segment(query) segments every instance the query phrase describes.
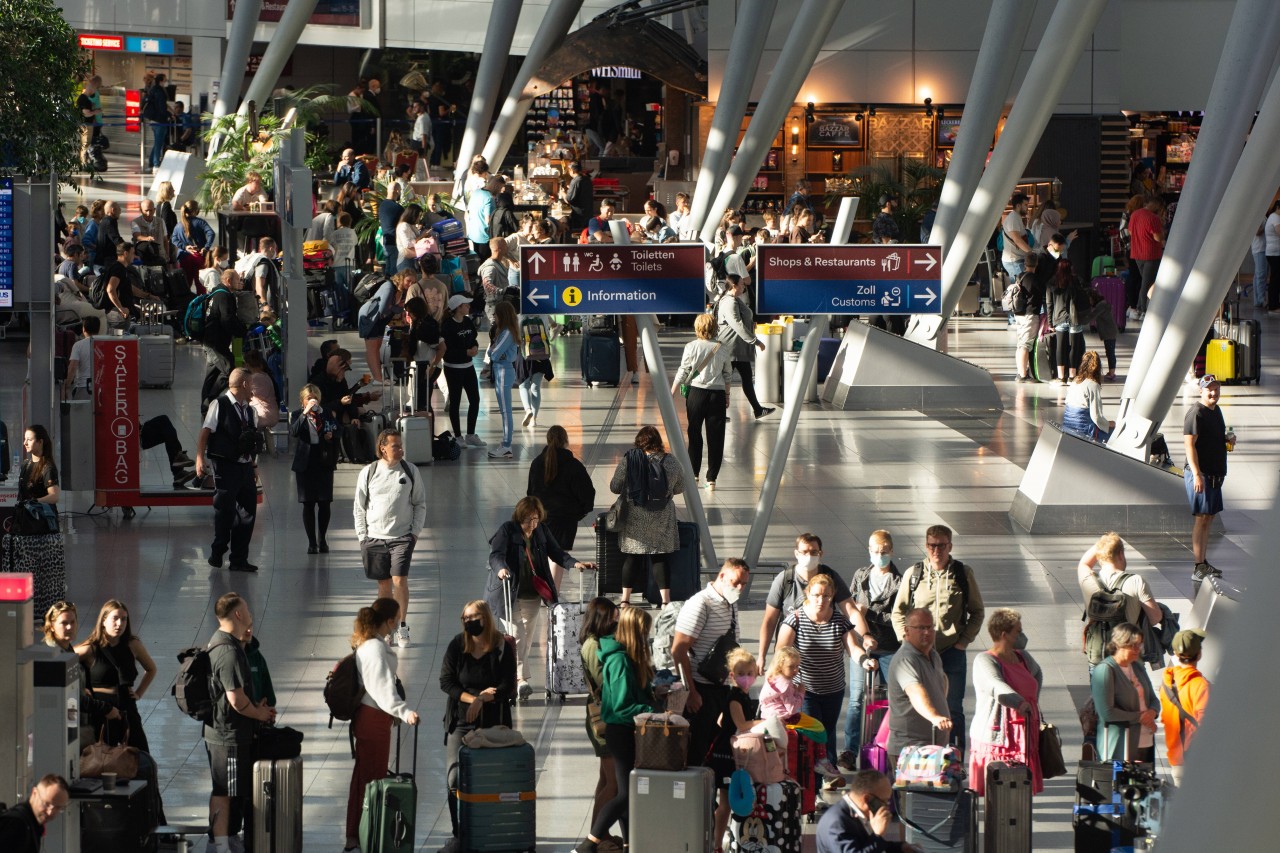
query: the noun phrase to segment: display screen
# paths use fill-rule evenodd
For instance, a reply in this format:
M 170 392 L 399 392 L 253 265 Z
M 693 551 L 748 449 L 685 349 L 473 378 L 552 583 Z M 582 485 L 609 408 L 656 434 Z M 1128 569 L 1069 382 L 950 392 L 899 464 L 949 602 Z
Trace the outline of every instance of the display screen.
M 14 194 L 12 178 L 0 178 L 0 308 L 13 308 L 14 273 L 13 256 L 14 235 L 13 212 Z

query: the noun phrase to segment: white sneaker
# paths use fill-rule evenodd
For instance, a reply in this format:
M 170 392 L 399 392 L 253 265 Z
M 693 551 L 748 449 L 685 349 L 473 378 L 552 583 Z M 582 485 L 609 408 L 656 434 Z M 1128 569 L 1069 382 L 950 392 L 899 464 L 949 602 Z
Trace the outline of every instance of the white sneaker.
M 529 427 L 533 423 L 535 415 L 532 411 L 526 413 L 523 419 L 522 426 L 525 427 Z
M 478 434 L 471 433 L 466 436 L 465 442 L 468 447 L 486 447 L 486 442 L 479 438 Z
M 510 447 L 499 445 L 489 450 L 487 455 L 491 458 L 513 458 L 513 452 Z
M 402 649 L 407 649 L 411 646 L 410 635 L 410 631 L 408 625 L 402 625 L 395 631 L 395 645 Z

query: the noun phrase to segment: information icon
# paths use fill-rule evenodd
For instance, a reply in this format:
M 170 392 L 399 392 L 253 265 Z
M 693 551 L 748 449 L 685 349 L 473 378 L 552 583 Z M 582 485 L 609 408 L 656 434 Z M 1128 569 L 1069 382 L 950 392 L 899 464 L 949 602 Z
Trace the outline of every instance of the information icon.
M 582 299 L 582 293 L 580 289 L 576 287 L 568 287 L 563 292 L 563 298 L 564 302 L 567 306 L 574 307 L 581 303 Z

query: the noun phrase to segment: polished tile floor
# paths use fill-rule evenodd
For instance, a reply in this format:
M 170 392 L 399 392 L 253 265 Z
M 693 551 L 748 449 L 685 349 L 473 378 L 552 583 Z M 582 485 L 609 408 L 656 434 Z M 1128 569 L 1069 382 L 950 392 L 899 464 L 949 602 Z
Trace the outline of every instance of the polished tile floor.
M 954 555 L 974 566 L 989 608 L 1004 605 L 1022 610 L 1032 652 L 1045 669 L 1044 710 L 1066 736 L 1068 755 L 1077 754 L 1080 738 L 1072 700 L 1086 689 L 1086 665 L 1079 651 L 1081 596 L 1074 579 L 1076 559 L 1102 530 L 1067 530 L 1033 537 L 1010 525 L 1007 512 L 1042 423 L 1059 418 L 1065 388 L 1012 383 L 1010 340 L 1002 320 L 967 319 L 954 322 L 951 352 L 997 373 L 1005 411 L 928 417 L 916 412 L 845 413 L 805 404 L 761 561 L 784 561 L 797 531 L 814 530 L 825 540 L 826 560 L 847 575 L 865 559 L 865 537 L 877 527 L 893 531 L 900 565 L 922 557 L 924 528 L 939 522 L 955 528 Z M 88 624 L 103 599 L 119 596 L 131 607 L 135 629 L 160 665 L 159 676 L 141 704 L 171 819 L 202 813 L 209 787 L 199 726 L 178 712 L 167 690 L 177 670 L 176 650 L 207 640 L 215 625 L 211 605 L 224 591 L 239 590 L 250 602 L 278 696 L 282 723 L 304 730 L 306 850 L 340 850 L 350 762 L 345 730 L 328 728 L 321 692 L 327 670 L 345 653 L 353 615 L 375 592 L 362 575 L 350 521 L 356 467 L 340 466 L 330 554 L 308 557 L 287 454 L 259 462 L 265 493 L 249 558 L 263 568 L 255 577 L 211 569 L 205 562 L 211 529 L 210 510 L 156 508 L 124 521 L 118 512 L 87 516 L 91 495 L 75 492 L 64 503 L 70 594 Z M 441 719 L 446 698 L 438 686 L 439 666 L 463 604 L 482 593 L 489 537 L 524 492 L 527 470 L 547 426 L 562 423 L 595 479 L 599 510 L 609 504 L 608 479 L 639 425 L 660 422 L 649 378 L 617 388 L 586 389 L 578 378 L 578 337 L 557 344 L 556 380 L 546 385 L 539 429 L 518 434 L 514 461 L 489 460 L 482 449 L 425 470 L 431 501 L 427 530 L 415 556 L 411 582 L 413 647 L 400 653 L 400 673 L 422 718 L 417 848 L 434 852 L 447 838 Z M 546 850 L 568 850 L 586 832 L 597 765 L 583 733 L 582 698 L 548 704 L 539 693 L 516 711 L 517 724 L 537 750 L 539 845 Z M 1258 512 L 1275 497 L 1277 397 L 1269 384 L 1224 389 L 1223 405 L 1240 438 L 1227 488 L 1223 530 L 1212 542 L 1213 563 L 1247 584 L 1247 556 L 1256 540 Z M 737 395 L 718 490 L 702 493 L 719 555 L 742 553 L 780 417 L 755 422 Z M 1130 564 L 1175 611 L 1190 607 L 1189 523 L 1185 534 L 1129 536 Z M 198 388 L 204 365 L 198 348 L 179 346 L 175 388 L 141 392 L 144 414 L 169 413 L 189 449 L 198 426 Z M 1036 802 L 1036 850 L 1069 851 L 1072 782 L 1054 779 Z M 0 343 L 0 415 L 16 429 L 25 343 Z M 756 636 L 766 584 L 759 577 L 745 608 L 744 635 Z M 484 389 L 479 434 L 494 443 L 501 432 L 491 391 Z M 1274 376 L 1280 323 L 1264 318 L 1264 375 Z M 674 330 L 661 337 L 670 370 L 688 333 Z M 161 452 L 148 453 L 147 482 L 165 482 Z M 594 553 L 594 534 L 583 526 L 574 552 L 585 559 Z M 1136 336 L 1128 334 L 1120 339 L 1122 376 Z M 1176 425 L 1191 394 L 1184 393 L 1169 420 Z M 1108 409 L 1113 411 L 1120 385 L 1105 387 Z M 322 335 L 309 339 L 313 359 Z

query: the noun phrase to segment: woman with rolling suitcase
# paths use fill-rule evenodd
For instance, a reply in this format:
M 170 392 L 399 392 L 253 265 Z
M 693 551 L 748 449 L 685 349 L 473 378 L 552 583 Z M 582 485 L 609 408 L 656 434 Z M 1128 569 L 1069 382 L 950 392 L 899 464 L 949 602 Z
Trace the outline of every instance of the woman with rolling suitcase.
M 988 616 L 987 627 L 993 643 L 985 653 L 975 656 L 973 663 L 973 680 L 976 699 L 976 709 L 970 729 L 969 784 L 980 796 L 985 796 L 986 768 L 990 762 L 1014 762 L 1027 765 L 1030 771 L 1033 793 L 1040 793 L 1044 788 L 1038 745 L 1041 715 L 1038 701 L 1043 679 L 1040 665 L 1025 651 L 1026 636 L 1023 632 L 1020 612 L 1001 607 Z
M 392 598 L 378 598 L 371 606 L 362 608 L 355 617 L 351 642 L 364 694 L 351 724 L 355 758 L 347 802 L 344 852 L 350 853 L 359 847 L 359 827 L 366 785 L 386 776 L 390 756 L 391 726 L 397 720 L 415 726 L 419 723 L 419 715 L 408 707 L 403 688 L 396 674 L 396 654 L 385 640 L 397 630 L 400 607 Z
M 496 726 L 512 726 L 511 708 L 516 694 L 516 656 L 510 642 L 504 637 L 493 612 L 485 601 L 475 600 L 466 604 L 461 613 L 462 631 L 450 642 L 441 666 L 440 688 L 448 697 L 444 719 L 448 800 L 453 837 L 442 850 L 451 852 L 461 849 L 457 792 L 459 783 L 459 757 L 464 735 L 475 729 Z
M 561 547 L 567 550 L 574 547 L 578 523 L 594 509 L 595 489 L 590 476 L 582 462 L 569 449 L 568 433 L 563 426 L 555 425 L 548 429 L 546 436 L 547 446 L 532 462 L 529 469 L 527 495 L 540 499 L 547 514 L 543 523 Z M 564 568 L 553 561 L 550 569 L 555 586 L 559 589 Z
M 619 462 L 610 481 L 610 490 L 619 496 L 619 521 L 616 531 L 623 558 L 621 605 L 629 606 L 632 589 L 645 581 L 643 573 L 644 557 L 648 556 L 663 605 L 671 601 L 668 557 L 681 549 L 673 496 L 684 491 L 681 469 L 674 456 L 666 453 L 661 436 L 654 426 L 644 426 L 637 433 L 634 445 Z

